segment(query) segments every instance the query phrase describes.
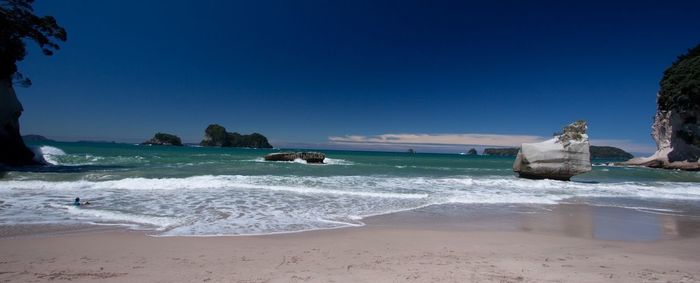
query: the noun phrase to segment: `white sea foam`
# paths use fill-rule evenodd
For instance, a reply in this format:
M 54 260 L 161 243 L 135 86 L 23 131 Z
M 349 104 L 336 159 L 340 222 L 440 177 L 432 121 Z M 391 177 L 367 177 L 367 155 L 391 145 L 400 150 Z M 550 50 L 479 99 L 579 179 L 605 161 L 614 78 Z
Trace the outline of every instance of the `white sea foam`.
M 252 176 L 244 175 L 208 175 L 179 178 L 141 178 L 103 179 L 87 174 L 84 179 L 72 181 L 17 180 L 0 181 L 0 199 L 8 200 L 0 211 L 0 223 L 35 223 L 39 221 L 89 221 L 109 224 L 113 223 L 134 224 L 162 229 L 164 235 L 230 235 L 275 233 L 362 225 L 362 217 L 418 208 L 434 204 L 456 203 L 479 204 L 556 204 L 572 198 L 597 198 L 654 199 L 700 201 L 700 188 L 695 183 L 659 182 L 582 183 L 547 180 L 530 180 L 499 176 L 407 177 L 385 176 L 331 176 L 325 177 L 273 175 Z M 66 207 L 76 195 L 94 204 L 86 208 Z
M 66 155 L 64 151 L 58 148 L 51 146 L 44 145 L 37 147 L 33 147 L 29 148 L 34 152 L 34 160 L 38 162 L 50 164 L 55 165 L 59 165 L 58 157 Z
M 84 207 L 70 206 L 63 206 L 67 212 L 80 218 L 88 221 L 97 222 L 118 222 L 139 224 L 143 224 L 154 227 L 158 230 L 163 230 L 177 223 L 175 219 L 168 217 L 162 217 L 136 214 L 117 211 L 101 210 L 92 208 L 88 206 Z

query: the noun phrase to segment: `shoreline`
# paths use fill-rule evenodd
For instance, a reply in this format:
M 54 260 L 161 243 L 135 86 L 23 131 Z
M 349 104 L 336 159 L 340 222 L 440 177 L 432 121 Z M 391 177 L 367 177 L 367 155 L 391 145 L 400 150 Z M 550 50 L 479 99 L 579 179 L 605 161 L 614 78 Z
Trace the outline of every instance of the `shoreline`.
M 454 282 L 465 281 L 494 282 L 591 282 L 598 281 L 621 282 L 667 281 L 676 282 L 700 282 L 700 217 L 655 214 L 628 209 L 571 204 L 545 206 L 500 205 L 486 206 L 445 205 L 364 218 L 365 226 L 257 236 L 190 237 L 185 236 L 152 237 L 146 232 L 114 227 L 77 226 L 71 231 L 45 230 L 41 233 L 20 234 L 0 237 L 0 281 L 15 282 L 62 280 L 85 282 L 99 280 L 118 282 L 126 281 L 147 282 L 325 282 L 374 281 Z M 8 226 L 0 226 L 5 236 Z
M 139 233 L 156 238 L 194 238 L 261 237 L 311 233 L 321 233 L 325 231 L 358 229 L 377 227 L 406 228 L 416 228 L 433 230 L 484 231 L 514 231 L 562 235 L 583 238 L 619 241 L 640 241 L 644 242 L 685 238 L 700 237 L 700 216 L 679 214 L 641 207 L 636 208 L 576 203 L 546 204 L 465 204 L 456 203 L 431 205 L 364 217 L 358 221 L 362 224 L 316 229 L 250 234 L 172 235 L 162 235 L 160 230 L 145 228 L 134 228 L 137 224 L 91 223 L 57 224 L 22 224 L 0 225 L 0 238 L 49 237 L 75 234 L 120 232 Z M 575 225 L 565 227 L 563 223 L 576 221 Z M 620 233 L 614 235 L 609 235 L 611 229 Z

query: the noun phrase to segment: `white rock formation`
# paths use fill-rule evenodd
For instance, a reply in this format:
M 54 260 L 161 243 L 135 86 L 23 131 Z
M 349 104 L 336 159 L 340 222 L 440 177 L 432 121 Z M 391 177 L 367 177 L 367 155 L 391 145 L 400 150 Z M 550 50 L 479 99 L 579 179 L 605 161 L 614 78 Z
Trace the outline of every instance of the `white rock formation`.
M 573 176 L 591 171 L 589 144 L 588 136 L 584 133 L 587 127 L 584 121 L 579 121 L 566 127 L 561 135 L 539 143 L 523 143 L 519 152 L 513 165 L 513 169 L 520 177 L 534 179 L 545 179 L 568 180 Z M 567 131 L 567 130 L 575 129 L 575 131 Z
M 688 118 L 681 115 L 675 111 L 664 111 L 658 110 L 652 127 L 652 137 L 655 141 L 657 145 L 657 151 L 650 157 L 633 158 L 622 165 L 631 165 L 646 166 L 656 168 L 692 170 L 700 170 L 700 161 L 697 156 L 700 156 L 700 147 L 686 142 L 675 134 L 680 130 L 684 130 L 695 135 L 700 135 L 700 129 L 696 123 L 684 123 Z M 693 115 L 697 118 L 698 114 L 696 110 L 695 112 L 686 112 L 684 116 L 688 116 Z

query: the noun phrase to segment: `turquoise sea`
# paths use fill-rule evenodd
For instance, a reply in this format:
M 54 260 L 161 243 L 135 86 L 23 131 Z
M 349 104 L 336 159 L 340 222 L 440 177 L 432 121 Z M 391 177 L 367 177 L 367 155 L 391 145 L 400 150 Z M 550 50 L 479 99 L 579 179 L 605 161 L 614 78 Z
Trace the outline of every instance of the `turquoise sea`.
M 583 203 L 598 206 L 626 207 L 653 213 L 700 216 L 700 172 L 688 172 L 611 166 L 611 160 L 594 160 L 594 171 L 574 177 L 571 182 L 518 179 L 511 170 L 513 158 L 449 154 L 399 153 L 320 150 L 327 154 L 326 164 L 315 165 L 298 162 L 265 162 L 261 157 L 276 150 L 221 148 L 142 146 L 128 144 L 52 142 L 31 145 L 51 166 L 3 172 L 0 179 L 0 225 L 25 224 L 68 224 L 85 223 L 105 225 L 123 225 L 136 229 L 151 229 L 155 235 L 233 235 L 279 233 L 363 225 L 363 217 L 444 204 L 487 205 L 523 205 L 542 208 L 561 203 Z M 90 201 L 92 205 L 77 207 L 70 205 L 75 197 Z

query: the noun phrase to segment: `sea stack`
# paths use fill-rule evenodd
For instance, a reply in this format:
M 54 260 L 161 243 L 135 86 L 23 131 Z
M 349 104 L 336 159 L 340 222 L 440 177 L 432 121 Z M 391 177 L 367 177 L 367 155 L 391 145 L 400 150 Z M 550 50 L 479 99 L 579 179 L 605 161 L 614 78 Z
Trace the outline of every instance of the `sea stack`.
M 549 140 L 537 143 L 523 143 L 520 150 L 517 155 L 513 167 L 514 172 L 518 173 L 519 177 L 533 179 L 547 179 L 564 180 L 568 181 L 573 176 L 591 171 L 590 153 L 589 148 L 590 146 L 587 134 L 587 123 L 584 121 L 577 121 L 563 128 L 562 133 Z
M 654 118 L 651 135 L 657 145 L 657 150 L 652 156 L 644 158 L 635 158 L 622 164 L 629 165 L 638 165 L 656 168 L 691 170 L 696 171 L 700 169 L 700 45 L 697 45 L 686 54 L 682 55 L 665 71 L 660 84 L 660 89 L 657 95 L 657 111 Z

